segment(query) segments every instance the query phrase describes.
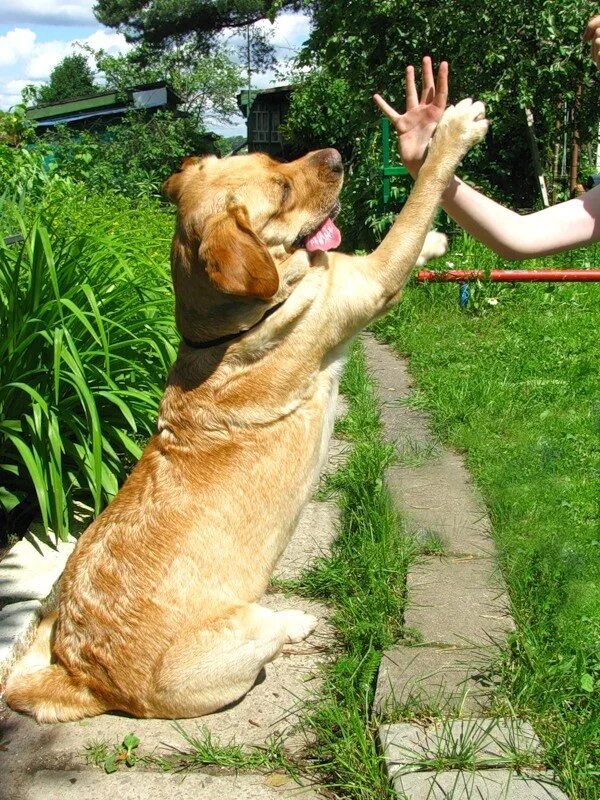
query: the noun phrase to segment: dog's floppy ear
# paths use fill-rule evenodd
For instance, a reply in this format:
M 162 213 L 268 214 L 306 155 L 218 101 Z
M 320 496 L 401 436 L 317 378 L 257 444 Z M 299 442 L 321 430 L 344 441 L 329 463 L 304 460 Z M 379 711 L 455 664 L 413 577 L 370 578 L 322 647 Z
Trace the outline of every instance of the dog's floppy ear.
M 230 205 L 227 211 L 208 221 L 205 227 L 199 252 L 200 258 L 204 261 L 208 277 L 216 288 L 225 293 L 247 297 L 253 297 L 266 300 L 274 296 L 279 289 L 279 278 L 274 261 L 265 245 L 251 228 L 246 207 L 239 205 Z

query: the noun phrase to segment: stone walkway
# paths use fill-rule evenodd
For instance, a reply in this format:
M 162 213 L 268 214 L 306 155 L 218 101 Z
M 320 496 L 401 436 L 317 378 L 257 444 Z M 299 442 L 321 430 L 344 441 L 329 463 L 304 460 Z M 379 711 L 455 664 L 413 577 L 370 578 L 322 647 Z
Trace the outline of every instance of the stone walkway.
M 0 704 L 0 800 L 56 800 L 73 797 L 85 800 L 165 800 L 273 800 L 292 797 L 313 800 L 320 796 L 317 786 L 300 786 L 285 773 L 255 774 L 211 767 L 201 772 L 171 775 L 140 765 L 108 775 L 98 767 L 85 765 L 85 746 L 102 740 L 111 746 L 120 744 L 125 736 L 133 731 L 140 740 L 138 755 L 172 755 L 173 749 L 190 750 L 170 720 L 135 720 L 118 714 L 107 714 L 74 723 L 41 726 Z M 238 703 L 221 712 L 180 723 L 190 735 L 199 737 L 207 730 L 215 743 L 260 747 L 276 738 L 291 757 L 300 757 L 307 738 L 302 729 L 302 709 L 318 691 L 320 666 L 330 657 L 334 647 L 333 629 L 328 622 L 329 610 L 316 602 L 275 592 L 268 593 L 263 602 L 272 609 L 297 608 L 318 616 L 320 625 L 306 641 L 285 647 L 283 655 L 268 665 L 251 691 Z M 58 552 L 45 549 L 42 557 L 37 551 L 39 545 L 24 541 L 15 547 L 0 564 L 0 679 L 35 625 L 41 604 L 60 574 L 72 545 L 62 545 Z M 305 508 L 296 531 L 275 572 L 276 578 L 298 577 L 316 557 L 328 553 L 337 531 L 338 511 L 336 503 L 313 501 Z M 348 445 L 334 438 L 325 472 L 334 470 L 344 458 Z M 343 398 L 339 400 L 339 413 L 345 413 Z
M 405 616 L 407 640 L 384 653 L 376 687 L 376 711 L 391 722 L 380 727 L 379 736 L 389 774 L 399 796 L 418 800 L 567 800 L 550 782 L 552 776 L 538 769 L 540 745 L 530 726 L 518 720 L 494 720 L 489 718 L 489 692 L 484 673 L 513 626 L 508 599 L 498 565 L 487 511 L 467 471 L 462 457 L 439 446 L 431 434 L 428 414 L 410 409 L 411 381 L 405 361 L 365 333 L 363 343 L 380 402 L 384 438 L 394 444 L 399 458 L 386 472 L 386 482 L 396 508 L 406 521 L 410 533 L 432 554 L 419 557 L 407 575 L 408 606 Z M 418 717 L 448 717 L 445 722 L 428 726 L 397 722 L 393 719 Z M 477 771 L 460 771 L 459 766 L 476 763 Z M 516 764 L 532 766 L 520 776 L 515 771 Z

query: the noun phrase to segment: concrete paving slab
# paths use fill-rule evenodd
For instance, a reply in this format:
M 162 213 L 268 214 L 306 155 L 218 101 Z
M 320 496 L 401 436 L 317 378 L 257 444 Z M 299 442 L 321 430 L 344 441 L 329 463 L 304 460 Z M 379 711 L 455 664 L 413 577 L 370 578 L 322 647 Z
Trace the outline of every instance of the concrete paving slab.
M 9 776 L 10 784 L 4 788 L 5 794 L 0 793 L 1 800 L 116 800 L 279 800 L 295 798 L 299 800 L 316 800 L 318 794 L 309 787 L 301 787 L 286 775 L 266 775 L 207 773 L 169 774 L 144 771 L 134 768 L 108 775 L 98 770 L 70 771 L 52 770 L 41 770 L 31 776 Z
M 519 720 L 475 719 L 447 721 L 424 726 L 411 723 L 397 723 L 380 726 L 379 737 L 390 776 L 427 768 L 427 763 L 439 757 L 456 757 L 457 753 L 467 753 L 473 768 L 511 767 L 517 753 L 532 759 L 532 766 L 536 766 L 540 758 L 541 746 L 530 724 Z
M 412 566 L 408 574 L 407 585 L 409 602 L 405 615 L 405 625 L 419 630 L 423 643 L 452 645 L 460 647 L 488 647 L 504 641 L 507 633 L 514 629 L 514 624 L 508 612 L 509 604 L 495 563 L 491 559 L 429 557 Z
M 58 543 L 55 548 L 31 536 L 16 543 L 0 562 L 0 608 L 8 604 L 28 600 L 42 600 L 49 595 L 62 572 L 67 560 L 75 545 L 75 540 Z
M 403 510 L 410 526 L 417 532 L 436 532 L 442 540 L 447 554 L 466 554 L 487 557 L 496 557 L 496 548 L 490 535 L 491 526 L 487 512 L 468 474 L 462 456 L 445 450 L 439 457 L 416 466 L 393 465 L 388 470 L 386 480 L 391 496 Z
M 368 361 L 369 371 L 375 380 L 380 406 L 380 414 L 384 436 L 388 442 L 396 443 L 399 453 L 406 447 L 413 450 L 415 446 L 431 445 L 434 441 L 429 429 L 430 417 L 426 412 L 412 409 L 406 404 L 412 393 L 413 381 L 404 361 L 387 345 L 379 343 L 371 333 L 362 333 L 361 339 Z
M 299 728 L 299 715 L 304 704 L 309 703 L 320 685 L 320 667 L 330 656 L 334 647 L 333 630 L 327 621 L 329 610 L 314 601 L 274 594 L 264 597 L 264 605 L 277 610 L 288 608 L 301 609 L 320 618 L 318 627 L 304 642 L 286 646 L 282 655 L 268 665 L 251 691 L 239 702 L 217 713 L 191 720 L 180 721 L 182 726 L 190 735 L 201 736 L 206 729 L 218 743 L 227 744 L 234 740 L 237 744 L 261 745 L 270 739 L 281 737 L 288 752 L 299 753 L 306 744 L 306 736 Z M 3 705 L 0 710 L 0 774 L 9 771 L 29 772 L 44 769 L 76 769 L 82 765 L 85 745 L 94 741 L 104 741 L 112 745 L 120 743 L 126 734 L 134 732 L 140 739 L 139 755 L 171 752 L 172 748 L 190 750 L 170 720 L 139 720 L 116 714 L 105 714 L 79 722 L 39 725 L 29 718 L 13 713 Z
M 463 456 L 440 448 L 430 431 L 430 416 L 425 412 L 412 410 L 406 403 L 412 392 L 412 380 L 405 363 L 387 346 L 379 343 L 370 335 L 364 335 L 363 342 L 368 358 L 369 370 L 375 379 L 381 407 L 381 416 L 385 438 L 396 445 L 400 463 L 387 469 L 386 480 L 389 491 L 417 535 L 427 532 L 436 532 L 442 538 L 448 554 L 467 554 L 495 557 L 495 547 L 490 535 L 491 527 L 485 506 L 465 466 Z
M 522 776 L 508 770 L 499 769 L 471 772 L 450 771 L 437 773 L 423 772 L 408 774 L 395 777 L 393 783 L 398 797 L 404 800 L 568 800 L 567 796 L 551 782 L 551 777 L 547 774 Z
M 312 501 L 303 509 L 296 529 L 274 572 L 275 577 L 285 579 L 296 579 L 304 572 L 317 557 L 327 557 L 330 553 L 333 542 L 337 536 L 340 514 L 338 505 L 334 502 L 320 502 Z
M 0 610 L 0 683 L 2 682 L 15 661 L 25 650 L 32 639 L 39 620 L 41 605 L 40 600 L 27 600 L 8 605 Z
M 473 650 L 398 645 L 384 652 L 379 669 L 374 703 L 377 712 L 391 714 L 400 706 L 408 706 L 412 708 L 432 708 L 461 716 L 481 714 L 488 706 L 489 689 L 481 679 L 481 672 L 487 667 L 487 659 Z

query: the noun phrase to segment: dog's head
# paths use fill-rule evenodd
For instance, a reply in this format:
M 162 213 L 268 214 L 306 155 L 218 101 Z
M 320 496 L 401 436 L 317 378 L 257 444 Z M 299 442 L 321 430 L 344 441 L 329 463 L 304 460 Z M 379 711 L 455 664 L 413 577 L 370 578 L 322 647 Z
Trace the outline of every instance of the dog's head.
M 298 249 L 327 250 L 339 246 L 341 237 L 332 220 L 339 208 L 338 197 L 343 182 L 343 168 L 340 154 L 332 148 L 313 152 L 293 162 L 281 163 L 261 153 L 219 159 L 214 156 L 184 159 L 180 170 L 164 182 L 163 193 L 178 206 L 178 227 L 173 249 L 173 275 L 178 304 L 189 305 L 181 294 L 207 297 L 215 292 L 235 298 L 267 301 L 277 295 L 287 259 Z

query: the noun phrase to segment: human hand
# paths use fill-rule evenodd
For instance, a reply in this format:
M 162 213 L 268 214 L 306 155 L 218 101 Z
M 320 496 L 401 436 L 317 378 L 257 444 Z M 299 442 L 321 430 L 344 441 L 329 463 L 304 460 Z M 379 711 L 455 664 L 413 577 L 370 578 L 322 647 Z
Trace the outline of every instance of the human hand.
M 591 41 L 591 52 L 592 58 L 598 67 L 600 68 L 600 15 L 595 15 L 588 22 L 584 35 L 584 41 Z
M 422 92 L 419 100 L 415 80 L 415 71 L 412 65 L 406 68 L 406 113 L 400 114 L 393 108 L 378 94 L 373 95 L 375 102 L 395 127 L 399 140 L 400 157 L 412 176 L 415 178 L 425 158 L 426 151 L 432 136 L 446 106 L 448 93 L 448 63 L 444 61 L 440 64 L 437 77 L 437 85 L 434 79 L 431 57 L 425 56 L 422 63 Z

